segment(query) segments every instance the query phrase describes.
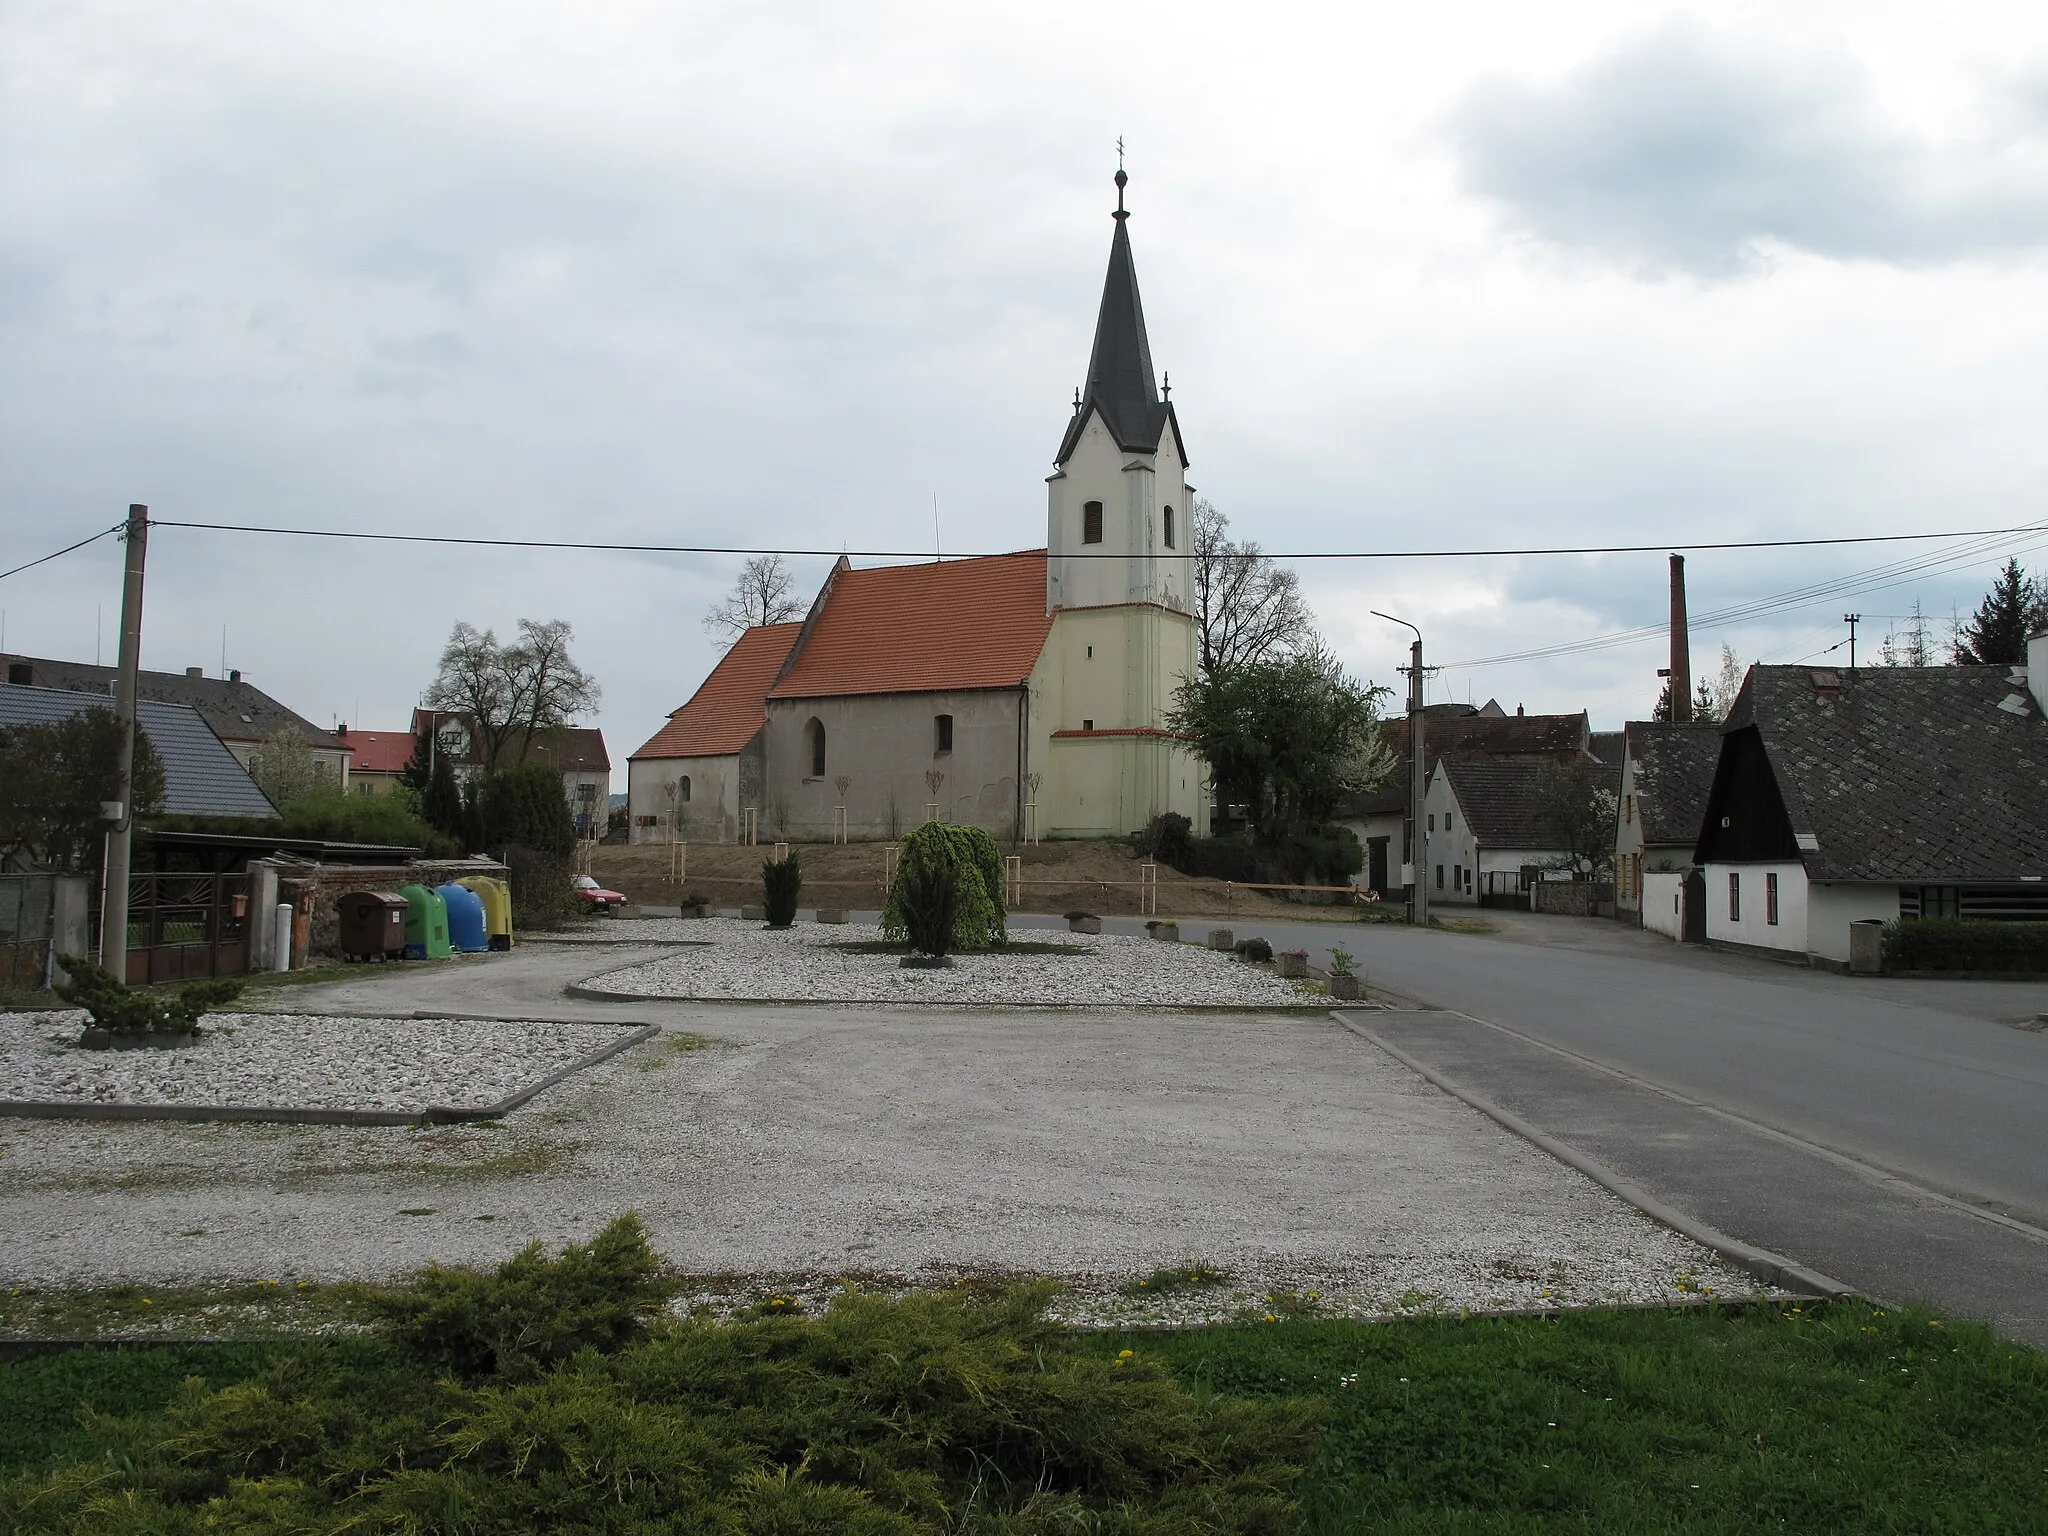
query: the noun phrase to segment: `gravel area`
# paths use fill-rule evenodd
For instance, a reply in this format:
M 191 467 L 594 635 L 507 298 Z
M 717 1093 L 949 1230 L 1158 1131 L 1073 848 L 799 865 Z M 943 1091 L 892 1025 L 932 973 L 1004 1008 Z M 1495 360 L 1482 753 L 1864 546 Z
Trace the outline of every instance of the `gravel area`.
M 214 1105 L 398 1111 L 486 1107 L 571 1064 L 618 1037 L 616 1025 L 345 1017 L 304 1014 L 234 1013 L 207 1016 L 196 1044 L 173 1050 L 89 1051 L 78 1044 L 83 1012 L 0 1013 L 0 1100 L 163 1105 Z
M 1169 1322 L 1286 1308 L 1362 1316 L 1672 1300 L 1748 1291 L 1748 1278 L 1433 1087 L 1325 1017 L 1281 1014 L 637 1006 L 635 1013 L 672 1022 L 672 1033 L 594 1067 L 499 1123 L 432 1128 L 0 1121 L 0 1285 L 386 1278 L 427 1262 L 495 1264 L 533 1240 L 557 1248 L 634 1208 L 704 1303 L 731 1306 L 773 1290 L 821 1298 L 845 1276 L 876 1285 L 945 1284 L 965 1275 L 1051 1274 L 1072 1284 L 1060 1312 L 1077 1321 Z M 1230 1277 L 1224 1284 L 1157 1297 L 1135 1282 L 1193 1257 Z M 528 955 L 528 983 L 573 973 Z
M 957 955 L 952 969 L 903 968 L 894 953 L 871 953 L 847 946 L 876 944 L 882 937 L 876 925 L 807 923 L 779 931 L 733 918 L 639 921 L 635 934 L 652 943 L 699 942 L 656 959 L 589 978 L 591 988 L 637 997 L 706 1000 L 920 1003 L 980 1006 L 1262 1007 L 1323 1004 L 1319 987 L 1288 981 L 1265 969 L 1203 947 L 1122 936 L 1067 933 L 1016 935 L 1029 943 L 1056 942 L 1081 951 L 1073 954 L 995 952 Z

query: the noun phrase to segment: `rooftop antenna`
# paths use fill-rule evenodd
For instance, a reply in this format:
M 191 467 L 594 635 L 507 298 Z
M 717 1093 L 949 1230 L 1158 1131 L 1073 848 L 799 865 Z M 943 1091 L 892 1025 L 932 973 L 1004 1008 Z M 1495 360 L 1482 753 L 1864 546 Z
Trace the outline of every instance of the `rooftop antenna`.
M 222 629 L 220 675 L 224 680 L 227 673 L 227 626 L 224 622 Z
M 95 636 L 95 666 L 102 666 L 103 603 L 96 603 Z
M 935 562 L 942 561 L 942 546 L 940 536 L 940 528 L 938 498 L 936 491 L 933 491 L 934 536 Z
M 1856 661 L 1856 629 L 1861 620 L 1861 613 L 1848 613 L 1843 616 L 1843 621 L 1849 628 L 1850 669 L 1852 673 L 1857 670 Z

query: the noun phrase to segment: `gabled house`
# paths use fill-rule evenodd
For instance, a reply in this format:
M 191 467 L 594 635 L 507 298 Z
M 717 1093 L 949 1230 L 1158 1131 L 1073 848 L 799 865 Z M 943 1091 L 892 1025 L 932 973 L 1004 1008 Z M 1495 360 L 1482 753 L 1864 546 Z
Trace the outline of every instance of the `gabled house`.
M 1425 706 L 1424 747 L 1431 764 L 1450 757 L 1484 763 L 1582 762 L 1591 758 L 1588 714 L 1527 715 L 1519 708 L 1510 716 L 1491 698 L 1484 706 L 1448 703 Z M 1344 821 L 1358 838 L 1367 860 L 1358 880 L 1392 900 L 1403 888 L 1402 866 L 1408 862 L 1405 834 L 1412 774 L 1409 722 L 1404 716 L 1383 723 L 1384 738 L 1395 757 L 1395 766 L 1386 783 L 1354 803 Z
M 1546 871 L 1567 871 L 1573 857 L 1556 832 L 1539 793 L 1545 766 L 1542 762 L 1499 762 L 1447 756 L 1437 759 L 1425 796 L 1425 840 L 1430 903 L 1477 904 L 1490 898 L 1503 903 L 1525 900 L 1530 885 Z M 1618 770 L 1587 760 L 1568 765 L 1589 784 L 1612 783 Z
M 199 712 L 192 707 L 140 699 L 137 703 L 137 726 L 165 764 L 165 814 L 257 818 L 275 817 L 276 809 Z M 0 684 L 0 728 L 56 723 L 94 708 L 112 710 L 114 701 L 85 692 Z
M 246 681 L 239 670 L 231 670 L 222 678 L 209 678 L 201 667 L 189 667 L 182 673 L 139 671 L 137 681 L 137 699 L 192 708 L 245 768 L 257 750 L 282 729 L 294 729 L 304 738 L 315 761 L 325 766 L 337 786 L 347 789 L 353 755 L 348 743 L 334 733 L 324 730 Z M 88 694 L 111 703 L 119 668 L 10 654 L 1 657 L 9 684 Z
M 350 792 L 360 794 L 384 794 L 396 789 L 414 748 L 414 737 L 408 732 L 358 730 L 344 724 L 337 727 L 335 735 L 351 747 Z
M 1615 874 L 1617 917 L 1678 939 L 1683 937 L 1683 884 L 1691 868 L 1720 751 L 1722 727 L 1718 721 L 1676 723 L 1631 721 L 1624 730 L 1616 825 Z
M 1851 923 L 1937 916 L 2048 918 L 2048 632 L 2029 639 L 2027 666 L 1831 669 L 1791 666 L 1752 666 L 1726 723 L 1694 857 L 1703 869 L 1706 939 L 1842 964 L 1849 960 Z
M 560 774 L 578 838 L 594 839 L 604 835 L 608 819 L 611 773 L 609 756 L 601 731 L 595 727 L 562 727 L 526 748 L 526 760 L 546 763 Z

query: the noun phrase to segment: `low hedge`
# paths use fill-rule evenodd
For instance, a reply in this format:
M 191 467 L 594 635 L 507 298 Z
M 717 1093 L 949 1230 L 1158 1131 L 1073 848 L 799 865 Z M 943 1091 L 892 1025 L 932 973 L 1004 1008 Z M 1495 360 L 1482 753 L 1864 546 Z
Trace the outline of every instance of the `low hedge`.
M 1886 970 L 2030 972 L 2048 973 L 2048 921 L 2006 921 L 1960 918 L 1925 918 L 1887 923 L 1881 945 L 1882 962 Z

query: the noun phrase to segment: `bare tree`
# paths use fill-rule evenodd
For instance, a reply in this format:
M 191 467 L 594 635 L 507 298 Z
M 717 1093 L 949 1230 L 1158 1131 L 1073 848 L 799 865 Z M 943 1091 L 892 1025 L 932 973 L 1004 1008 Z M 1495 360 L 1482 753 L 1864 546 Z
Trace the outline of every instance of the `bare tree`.
M 795 579 L 780 554 L 747 558 L 732 591 L 722 598 L 702 620 L 706 632 L 721 638 L 729 647 L 751 626 L 786 622 L 802 615 L 803 606 L 792 593 Z
M 436 677 L 423 699 L 427 708 L 460 717 L 469 732 L 473 757 L 488 770 L 523 761 L 529 749 L 596 707 L 602 692 L 593 678 L 574 662 L 567 649 L 574 632 L 567 622 L 521 620 L 519 642 L 501 647 L 494 633 L 458 621 L 444 650 Z
M 1744 681 L 1745 671 L 1732 647 L 1724 643 L 1721 647 L 1719 671 L 1712 684 L 1712 710 L 1709 718 L 1718 721 L 1726 720 Z
M 1193 559 L 1201 649 L 1200 669 L 1208 677 L 1225 668 L 1287 658 L 1316 644 L 1312 613 L 1301 595 L 1296 573 L 1273 562 L 1255 541 L 1233 542 L 1228 537 L 1228 518 L 1204 499 L 1193 502 Z

